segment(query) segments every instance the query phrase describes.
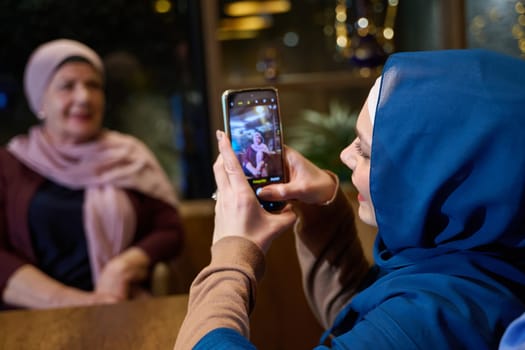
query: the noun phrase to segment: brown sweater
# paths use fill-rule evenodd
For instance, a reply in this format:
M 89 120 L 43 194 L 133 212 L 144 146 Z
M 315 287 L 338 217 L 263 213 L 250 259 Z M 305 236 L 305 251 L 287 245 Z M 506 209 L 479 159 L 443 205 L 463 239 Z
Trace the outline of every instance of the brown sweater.
M 296 204 L 299 219 L 295 227 L 297 252 L 300 263 L 305 293 L 312 310 L 324 327 L 328 327 L 345 304 L 349 302 L 368 270 L 369 266 L 361 247 L 354 224 L 354 216 L 351 206 L 342 191 L 339 191 L 331 204 L 324 206 Z M 211 264 L 201 271 L 192 284 L 187 315 L 179 332 L 175 346 L 176 350 L 190 349 L 206 334 L 212 330 L 223 327 L 234 329 L 249 339 L 249 315 L 254 306 L 257 283 L 264 273 L 264 254 L 256 245 L 247 239 L 236 237 L 227 237 L 216 242 L 211 249 L 212 255 Z
M 28 210 L 30 202 L 37 189 L 45 180 L 43 176 L 29 169 L 4 149 L 0 147 L 0 295 L 2 295 L 9 277 L 21 266 L 27 264 L 32 264 L 38 267 L 30 236 L 28 217 Z M 133 245 L 142 248 L 151 259 L 152 264 L 176 256 L 181 250 L 184 236 L 181 220 L 177 210 L 168 204 L 135 191 L 127 190 L 126 192 L 130 199 L 137 215 L 137 225 Z M 0 308 L 4 306 L 0 301 Z

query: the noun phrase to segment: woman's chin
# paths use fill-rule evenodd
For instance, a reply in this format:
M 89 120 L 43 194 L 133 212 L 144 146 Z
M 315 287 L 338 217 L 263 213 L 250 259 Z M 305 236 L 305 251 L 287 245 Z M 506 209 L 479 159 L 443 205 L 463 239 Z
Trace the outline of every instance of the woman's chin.
M 359 206 L 358 215 L 361 220 L 362 221 L 366 224 L 375 227 L 377 227 L 377 221 L 376 223 L 375 213 L 369 207 L 364 205 L 361 203 Z
M 62 143 L 79 144 L 86 143 L 92 141 L 98 137 L 100 133 L 99 129 L 95 130 L 70 130 L 64 133 L 56 140 Z

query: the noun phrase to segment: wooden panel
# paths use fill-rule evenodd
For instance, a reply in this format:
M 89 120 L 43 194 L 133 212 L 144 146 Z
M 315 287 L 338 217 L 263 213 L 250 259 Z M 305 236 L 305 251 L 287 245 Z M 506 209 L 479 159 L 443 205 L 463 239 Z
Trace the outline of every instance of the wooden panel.
M 460 49 L 466 47 L 465 11 L 465 5 L 464 0 L 443 0 L 442 5 L 441 20 L 442 18 L 442 31 L 443 49 Z

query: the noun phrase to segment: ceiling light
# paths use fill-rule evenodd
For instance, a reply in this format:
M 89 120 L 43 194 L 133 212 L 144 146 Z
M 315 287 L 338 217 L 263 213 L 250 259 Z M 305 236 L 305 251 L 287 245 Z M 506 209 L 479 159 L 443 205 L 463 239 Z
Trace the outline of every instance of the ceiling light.
M 220 21 L 220 30 L 227 30 L 231 31 L 236 30 L 258 30 L 268 28 L 272 25 L 272 21 L 271 17 L 265 16 L 246 16 L 248 17 L 232 18 L 225 18 Z
M 268 14 L 274 14 L 287 12 L 291 9 L 291 5 L 289 0 L 266 0 L 264 1 L 239 1 L 230 3 L 225 5 L 224 10 L 226 15 L 234 17 L 243 16 L 255 15 Z

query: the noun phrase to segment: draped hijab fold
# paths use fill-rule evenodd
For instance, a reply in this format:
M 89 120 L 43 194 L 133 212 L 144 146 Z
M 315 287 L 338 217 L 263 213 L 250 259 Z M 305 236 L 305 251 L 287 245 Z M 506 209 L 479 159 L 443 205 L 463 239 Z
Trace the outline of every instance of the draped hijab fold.
M 476 49 L 397 53 L 391 56 L 384 66 L 375 114 L 371 156 L 370 187 L 378 228 L 374 249 L 375 279 L 355 297 L 337 319 L 333 332 L 341 331 L 340 340 L 354 348 L 387 348 L 401 344 L 413 344 L 405 348 L 455 349 L 460 348 L 483 349 L 496 347 L 505 327 L 516 317 L 525 311 L 525 61 L 489 51 Z M 368 322 L 377 326 L 378 337 L 374 337 L 374 332 L 352 332 Z M 379 344 L 377 339 L 387 339 L 388 344 Z
M 117 255 L 130 245 L 133 239 L 136 227 L 136 217 L 131 203 L 124 190 L 134 190 L 163 201 L 173 206 L 177 206 L 177 199 L 172 185 L 154 156 L 143 143 L 133 137 L 113 131 L 104 130 L 99 138 L 92 142 L 74 145 L 52 143 L 41 126 L 35 126 L 30 129 L 28 134 L 15 137 L 9 143 L 6 149 L 29 168 L 52 181 L 71 189 L 85 189 L 83 208 L 83 219 L 93 277 L 95 284 L 104 265 L 113 257 Z

